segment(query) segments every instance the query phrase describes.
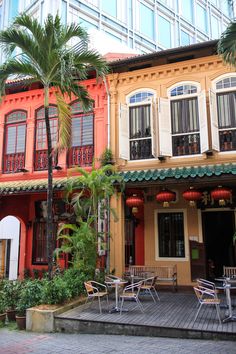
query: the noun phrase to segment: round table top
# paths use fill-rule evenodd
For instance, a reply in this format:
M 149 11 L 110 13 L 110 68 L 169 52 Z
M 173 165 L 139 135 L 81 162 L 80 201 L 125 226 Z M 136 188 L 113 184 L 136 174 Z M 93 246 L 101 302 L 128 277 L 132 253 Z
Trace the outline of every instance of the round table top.
M 116 280 L 105 281 L 105 283 L 111 285 L 118 284 L 118 285 L 122 284 L 126 284 L 128 282 L 124 280 L 114 279 Z

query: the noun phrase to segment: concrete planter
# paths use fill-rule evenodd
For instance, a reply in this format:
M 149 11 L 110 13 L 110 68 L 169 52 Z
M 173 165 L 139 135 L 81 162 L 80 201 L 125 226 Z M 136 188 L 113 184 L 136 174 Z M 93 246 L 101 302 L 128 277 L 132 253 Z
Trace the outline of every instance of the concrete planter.
M 27 309 L 26 314 L 26 330 L 28 331 L 46 333 L 54 332 L 55 330 L 54 317 L 64 312 L 69 310 L 82 304 L 86 300 L 83 298 L 79 298 L 66 304 L 62 305 L 39 305 L 39 306 Z

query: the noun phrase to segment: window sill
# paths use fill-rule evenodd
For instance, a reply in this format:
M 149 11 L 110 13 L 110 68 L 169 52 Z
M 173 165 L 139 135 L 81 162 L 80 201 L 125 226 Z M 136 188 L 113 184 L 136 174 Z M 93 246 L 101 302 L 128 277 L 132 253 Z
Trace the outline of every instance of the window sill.
M 154 260 L 159 261 L 161 261 L 166 262 L 164 261 L 173 262 L 171 261 L 176 262 L 184 262 L 189 261 L 189 257 L 187 256 L 183 257 L 158 257 Z

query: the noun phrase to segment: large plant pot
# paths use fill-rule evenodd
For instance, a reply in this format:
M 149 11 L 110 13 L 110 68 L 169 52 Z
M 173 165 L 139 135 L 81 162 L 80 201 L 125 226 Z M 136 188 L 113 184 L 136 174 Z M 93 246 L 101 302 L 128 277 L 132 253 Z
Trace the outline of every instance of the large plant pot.
M 6 318 L 6 313 L 2 313 L 4 314 L 0 314 L 0 323 L 3 323 L 4 325 Z
M 16 310 L 7 310 L 6 312 L 8 320 L 9 321 L 15 321 L 16 320 L 15 316 L 16 314 Z
M 26 328 L 26 316 L 16 316 L 18 315 L 15 316 L 17 325 L 19 330 L 25 330 Z

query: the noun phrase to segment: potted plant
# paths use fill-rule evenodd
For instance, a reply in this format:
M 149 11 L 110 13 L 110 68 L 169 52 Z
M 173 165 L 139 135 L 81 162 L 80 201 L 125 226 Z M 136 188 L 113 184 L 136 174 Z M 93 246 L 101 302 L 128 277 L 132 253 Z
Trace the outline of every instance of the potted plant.
M 27 309 L 35 306 L 40 304 L 41 300 L 42 290 L 42 283 L 39 279 L 31 280 L 30 279 L 24 282 L 19 290 L 19 298 L 16 307 L 16 315 L 15 317 L 18 328 L 18 329 L 22 330 L 26 328 L 26 311 Z
M 2 290 L 0 293 L 0 323 L 3 323 L 4 324 L 6 319 L 6 315 L 5 300 L 4 292 Z
M 6 281 L 3 287 L 4 296 L 5 300 L 6 311 L 7 317 L 9 321 L 14 321 L 15 319 L 16 310 L 16 306 L 18 302 L 19 298 L 19 292 L 21 284 L 19 281 L 15 281 L 10 280 Z

